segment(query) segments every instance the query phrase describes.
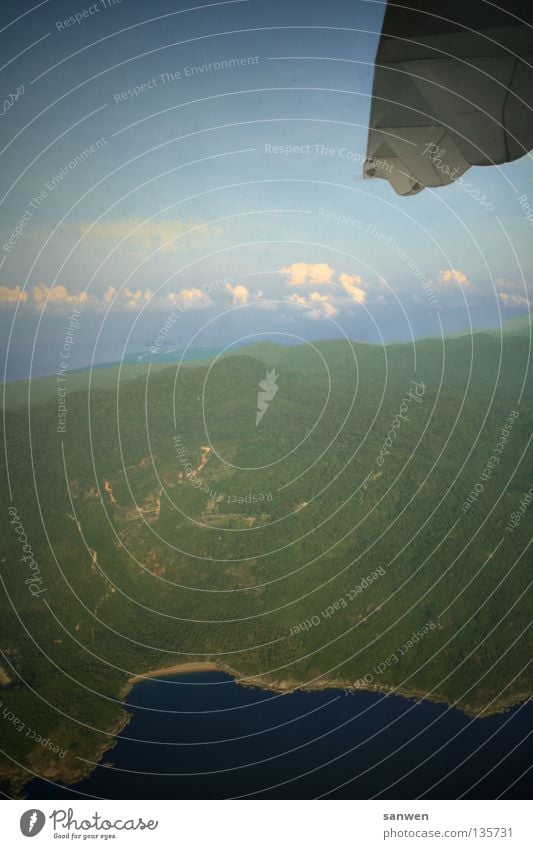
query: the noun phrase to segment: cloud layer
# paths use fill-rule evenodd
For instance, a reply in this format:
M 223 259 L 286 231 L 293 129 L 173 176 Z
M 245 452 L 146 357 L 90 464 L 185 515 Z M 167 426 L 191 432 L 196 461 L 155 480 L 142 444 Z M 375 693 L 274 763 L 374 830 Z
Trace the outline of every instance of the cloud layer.
M 306 318 L 317 320 L 321 318 L 334 318 L 339 315 L 341 311 L 348 310 L 356 304 L 360 305 L 364 304 L 367 298 L 367 293 L 363 279 L 360 275 L 341 272 L 337 275 L 336 270 L 326 263 L 316 263 L 296 262 L 279 270 L 279 274 L 283 275 L 285 279 L 285 284 L 288 288 L 301 287 L 314 287 L 314 291 L 303 294 L 292 294 L 286 298 L 288 302 L 307 308 Z M 327 287 L 327 292 L 315 291 L 318 286 Z

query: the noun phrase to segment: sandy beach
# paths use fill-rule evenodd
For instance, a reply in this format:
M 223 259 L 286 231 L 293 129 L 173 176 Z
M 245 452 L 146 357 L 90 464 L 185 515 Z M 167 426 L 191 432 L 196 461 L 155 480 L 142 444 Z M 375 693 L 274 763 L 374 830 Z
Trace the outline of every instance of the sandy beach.
M 127 683 L 129 689 L 136 684 L 146 679 L 157 678 L 163 679 L 167 676 L 173 676 L 181 674 L 200 672 L 220 671 L 218 666 L 214 662 L 187 662 L 161 668 L 136 675 L 130 678 Z
M 226 665 L 218 665 L 213 662 L 186 662 L 145 672 L 131 677 L 124 686 L 121 693 L 122 700 L 136 684 L 146 679 L 163 679 L 177 675 L 198 672 L 223 672 L 231 676 L 237 685 L 261 689 L 265 691 L 281 694 L 301 691 L 306 692 L 321 691 L 327 689 L 347 690 L 351 686 L 350 682 L 337 679 L 308 682 L 301 682 L 290 680 L 274 682 L 265 679 L 260 676 L 240 677 L 237 671 Z M 455 704 L 454 707 L 472 718 L 480 718 L 506 712 L 518 704 L 529 699 L 529 694 L 516 694 L 508 698 L 502 697 L 488 706 L 484 704 Z M 376 692 L 384 695 L 394 695 L 403 697 L 416 702 L 425 701 L 443 704 L 449 704 L 445 698 L 437 693 L 427 693 L 416 688 L 408 689 L 387 686 L 383 683 L 373 683 L 358 688 L 358 692 Z

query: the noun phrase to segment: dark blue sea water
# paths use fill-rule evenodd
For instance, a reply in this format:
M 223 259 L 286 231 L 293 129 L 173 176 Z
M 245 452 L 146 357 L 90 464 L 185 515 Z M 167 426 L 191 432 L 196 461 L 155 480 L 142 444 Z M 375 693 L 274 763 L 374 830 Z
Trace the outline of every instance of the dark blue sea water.
M 528 775 L 532 752 L 528 736 L 533 726 L 533 702 L 526 703 L 507 713 L 475 721 L 447 706 L 373 693 L 346 695 L 340 690 L 279 695 L 237 685 L 229 676 L 219 673 L 193 673 L 164 682 L 149 679 L 135 686 L 128 698 L 134 718 L 90 777 L 67 789 L 36 779 L 27 788 L 30 798 L 81 798 L 85 795 L 107 798 L 274 798 L 307 799 L 325 795 L 330 798 L 473 798 L 528 798 L 532 790 Z

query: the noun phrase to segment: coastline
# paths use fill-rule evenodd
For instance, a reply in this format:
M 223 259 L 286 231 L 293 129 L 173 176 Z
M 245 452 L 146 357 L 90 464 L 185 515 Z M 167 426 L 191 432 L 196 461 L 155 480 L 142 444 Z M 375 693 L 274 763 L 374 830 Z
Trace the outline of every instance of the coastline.
M 206 661 L 200 661 L 196 662 L 185 662 L 173 665 L 168 667 L 164 667 L 137 674 L 129 678 L 120 690 L 120 699 L 122 700 L 133 688 L 137 684 L 150 679 L 158 678 L 163 680 L 165 676 L 180 676 L 178 675 L 199 672 L 209 672 L 220 671 L 225 672 L 227 671 L 216 664 L 217 663 Z
M 416 703 L 426 702 L 436 704 L 442 704 L 460 712 L 471 719 L 482 719 L 508 712 L 519 704 L 532 700 L 532 695 L 528 693 L 517 694 L 497 700 L 487 710 L 486 705 L 462 703 L 451 704 L 444 696 L 415 689 L 408 689 L 372 683 L 358 688 L 349 695 L 353 695 L 359 692 L 366 692 L 379 693 L 385 696 L 391 695 L 400 697 Z M 352 686 L 351 682 L 335 679 L 327 681 L 301 685 L 296 682 L 285 681 L 279 682 L 270 682 L 260 678 L 237 679 L 235 672 L 226 668 L 218 667 L 219 671 L 224 672 L 231 675 L 239 686 L 250 686 L 268 691 L 281 693 L 302 691 L 303 692 L 316 692 L 329 689 L 338 690 L 347 690 Z
M 280 694 L 300 691 L 305 692 L 316 692 L 328 689 L 347 690 L 352 687 L 352 682 L 338 679 L 301 683 L 291 680 L 271 681 L 260 676 L 242 677 L 238 671 L 225 664 L 219 664 L 213 661 L 191 661 L 148 671 L 131 677 L 122 688 L 120 695 L 121 700 L 132 690 L 135 685 L 145 680 L 159 678 L 163 680 L 165 676 L 175 676 L 197 672 L 219 672 L 229 675 L 238 686 L 251 687 Z M 398 688 L 384 684 L 372 683 L 358 688 L 350 694 L 361 692 L 370 692 L 398 696 L 418 703 L 424 701 L 436 704 L 445 704 L 471 718 L 484 718 L 504 713 L 521 703 L 533 698 L 530 694 L 524 693 L 498 699 L 487 709 L 485 704 L 476 705 L 475 703 L 451 704 L 442 696 L 417 689 Z
M 242 677 L 238 671 L 228 666 L 211 661 L 189 661 L 136 674 L 130 677 L 122 686 L 119 696 L 121 702 L 135 686 L 143 681 L 153 679 L 164 679 L 197 672 L 219 672 L 229 675 L 238 686 L 249 687 L 279 694 L 288 694 L 294 692 L 317 692 L 330 689 L 347 691 L 351 686 L 351 682 L 338 679 L 325 680 L 304 684 L 291 680 L 272 681 L 261 677 Z M 427 693 L 417 689 L 407 690 L 385 685 L 372 683 L 358 688 L 351 693 L 370 692 L 398 696 L 409 700 L 416 704 L 424 702 L 442 704 L 459 711 L 471 719 L 482 719 L 508 712 L 513 708 L 532 699 L 531 694 L 526 693 L 503 697 L 493 703 L 487 711 L 485 705 L 467 704 L 458 704 L 452 705 L 442 696 Z M 100 740 L 90 761 L 67 764 L 63 763 L 45 770 L 42 777 L 58 781 L 68 786 L 76 784 L 91 774 L 102 761 L 105 754 L 111 751 L 117 744 L 120 735 L 132 720 L 132 714 L 127 710 L 135 706 L 122 704 L 122 714 L 107 734 L 112 739 Z M 15 793 L 15 798 L 24 798 L 24 787 L 33 777 L 24 776 L 17 770 L 17 777 L 12 776 Z

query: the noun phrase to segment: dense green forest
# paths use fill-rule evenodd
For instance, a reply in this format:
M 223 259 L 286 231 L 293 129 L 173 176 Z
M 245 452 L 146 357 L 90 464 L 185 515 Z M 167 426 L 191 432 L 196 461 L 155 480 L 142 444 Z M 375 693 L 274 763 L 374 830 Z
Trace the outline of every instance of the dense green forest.
M 57 394 L 39 396 L 30 407 L 11 403 L 4 413 L 1 579 L 2 584 L 0 717 L 6 755 L 0 773 L 10 792 L 19 792 L 33 772 L 71 783 L 96 761 L 128 718 L 121 694 L 132 675 L 190 660 L 214 661 L 243 682 L 275 687 L 368 686 L 443 700 L 471 713 L 490 713 L 532 694 L 529 645 L 531 552 L 528 546 L 531 515 L 523 498 L 533 485 L 530 444 L 533 416 L 529 339 L 519 333 L 499 338 L 480 333 L 473 336 L 380 347 L 335 340 L 300 346 L 252 345 L 220 359 L 136 371 L 101 370 L 92 385 L 66 378 L 66 413 L 59 419 Z M 259 385 L 272 370 L 278 388 L 258 425 L 256 419 Z

